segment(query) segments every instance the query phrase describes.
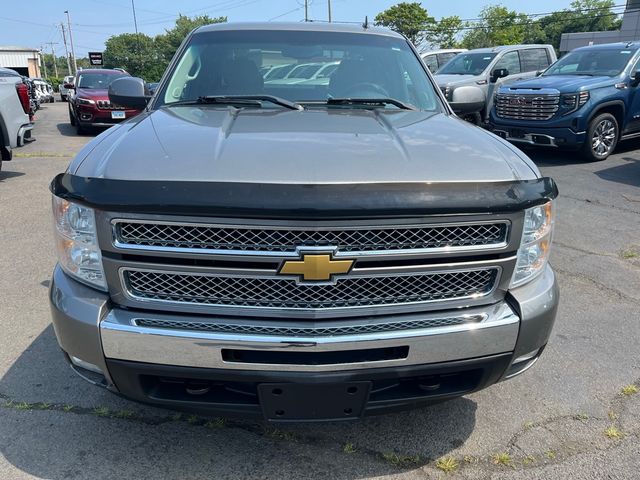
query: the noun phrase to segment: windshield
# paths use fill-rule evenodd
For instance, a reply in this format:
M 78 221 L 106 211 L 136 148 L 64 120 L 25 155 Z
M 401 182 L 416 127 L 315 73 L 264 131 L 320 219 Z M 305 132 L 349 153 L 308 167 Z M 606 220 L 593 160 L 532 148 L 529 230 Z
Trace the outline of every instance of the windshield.
M 96 89 L 107 89 L 108 87 L 115 79 L 127 76 L 126 74 L 117 74 L 95 73 L 81 73 L 78 78 L 77 88 Z
M 616 76 L 622 72 L 632 57 L 635 51 L 627 49 L 597 49 L 593 50 L 580 50 L 569 53 L 550 67 L 543 75 L 545 76 L 558 75 L 575 75 L 608 76 Z
M 487 67 L 495 57 L 497 53 L 462 53 L 457 55 L 452 59 L 436 73 L 440 74 L 469 75 L 480 75 Z
M 158 97 L 156 106 L 193 102 L 202 97 L 221 96 L 272 96 L 298 103 L 326 107 L 328 99 L 394 99 L 422 110 L 440 111 L 441 105 L 432 85 L 419 59 L 404 39 L 387 36 L 336 32 L 243 30 L 198 33 L 194 35 L 182 53 Z M 368 105 L 351 104 L 332 104 L 331 108 L 372 108 Z M 283 108 L 271 102 L 261 102 L 263 108 Z M 377 107 L 395 109 L 398 104 L 382 103 Z

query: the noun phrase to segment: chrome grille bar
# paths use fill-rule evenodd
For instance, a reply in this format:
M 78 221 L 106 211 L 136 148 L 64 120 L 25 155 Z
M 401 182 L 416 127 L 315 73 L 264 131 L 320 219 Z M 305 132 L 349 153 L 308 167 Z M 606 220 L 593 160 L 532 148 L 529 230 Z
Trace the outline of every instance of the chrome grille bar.
M 547 120 L 553 117 L 559 108 L 559 95 L 505 94 L 498 94 L 496 98 L 496 112 L 499 117 L 504 118 L 523 120 Z
M 464 325 L 469 325 L 480 322 L 486 319 L 487 315 L 477 314 L 475 315 L 464 315 L 455 317 L 428 318 L 388 322 L 370 322 L 331 326 L 315 326 L 309 327 L 286 325 L 223 323 L 219 322 L 204 321 L 200 322 L 146 318 L 139 318 L 134 320 L 135 325 L 142 327 L 175 330 L 184 330 L 230 334 L 257 335 L 291 337 L 324 337 L 367 334 L 385 332 L 392 332 Z

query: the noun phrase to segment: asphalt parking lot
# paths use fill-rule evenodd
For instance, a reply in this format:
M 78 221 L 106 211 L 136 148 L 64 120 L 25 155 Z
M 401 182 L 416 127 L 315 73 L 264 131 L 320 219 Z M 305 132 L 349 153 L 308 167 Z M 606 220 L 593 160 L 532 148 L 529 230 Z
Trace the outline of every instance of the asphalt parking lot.
M 356 423 L 273 426 L 225 419 L 207 419 L 151 408 L 128 402 L 82 381 L 66 365 L 58 349 L 48 312 L 47 288 L 54 261 L 48 183 L 92 137 L 78 136 L 68 123 L 66 103 L 43 105 L 35 130 L 37 141 L 18 150 L 13 161 L 3 164 L 0 179 L 0 479 L 205 478 L 293 478 L 297 479 L 444 478 L 438 459 L 450 457 L 458 465 L 448 478 L 637 479 L 640 468 L 640 393 L 624 395 L 621 390 L 632 383 L 640 387 L 640 155 L 640 142 L 625 143 L 607 162 L 585 164 L 572 152 L 529 152 L 544 174 L 554 177 L 561 189 L 552 263 L 560 279 L 562 297 L 557 323 L 544 355 L 533 369 L 517 378 L 461 399 L 419 410 L 368 419 Z

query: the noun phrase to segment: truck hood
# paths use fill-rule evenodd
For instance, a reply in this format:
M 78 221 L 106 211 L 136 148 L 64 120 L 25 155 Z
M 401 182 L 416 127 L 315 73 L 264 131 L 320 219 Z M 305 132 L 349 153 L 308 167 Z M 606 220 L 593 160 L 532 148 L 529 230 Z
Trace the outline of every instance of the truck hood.
M 108 89 L 94 89 L 78 88 L 76 91 L 76 96 L 78 97 L 91 99 L 96 100 L 108 100 Z
M 188 181 L 313 184 L 391 182 L 482 182 L 533 179 L 539 177 L 535 165 L 516 149 L 494 135 L 452 116 L 416 111 L 388 111 L 361 109 L 262 110 L 193 106 L 174 106 L 142 114 L 101 134 L 81 151 L 68 170 L 78 176 L 125 180 Z
M 454 86 L 459 84 L 463 85 L 467 85 L 476 81 L 477 80 L 482 80 L 484 77 L 473 75 L 452 75 L 444 74 L 440 75 L 436 74 L 434 77 L 436 81 L 440 87 L 450 86 Z
M 500 91 L 507 91 L 513 93 L 518 90 L 548 90 L 553 89 L 560 93 L 573 93 L 578 91 L 612 85 L 618 81 L 618 77 L 577 75 L 552 75 L 537 77 L 508 84 L 500 89 Z

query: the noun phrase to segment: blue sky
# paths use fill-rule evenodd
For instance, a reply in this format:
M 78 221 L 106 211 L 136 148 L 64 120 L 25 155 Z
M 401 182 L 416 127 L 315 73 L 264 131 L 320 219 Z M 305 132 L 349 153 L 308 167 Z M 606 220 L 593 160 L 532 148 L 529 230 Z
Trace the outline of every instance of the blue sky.
M 63 52 L 59 23 L 65 19 L 64 9 L 69 7 L 77 56 L 83 56 L 88 51 L 102 51 L 105 41 L 110 35 L 134 31 L 130 0 L 83 0 L 77 1 L 43 0 L 29 0 L 23 8 L 0 8 L 0 45 L 16 45 L 39 48 L 47 42 L 57 42 L 56 53 Z M 189 15 L 206 14 L 213 16 L 227 15 L 230 21 L 266 21 L 279 17 L 275 21 L 301 21 L 304 17 L 304 0 L 135 0 L 139 31 L 149 35 L 156 35 L 171 27 L 178 13 Z M 447 2 L 434 0 L 421 2 L 433 17 L 439 18 L 443 16 L 457 15 L 464 19 L 475 18 L 485 5 L 498 3 L 525 13 L 540 13 L 566 8 L 571 0 L 538 0 L 534 2 L 518 0 L 452 0 Z M 333 20 L 338 21 L 362 21 L 367 14 L 371 20 L 376 14 L 401 0 L 332 0 Z M 310 19 L 327 20 L 327 0 L 310 0 L 309 15 Z M 13 3 L 4 0 L 7 6 Z M 48 44 L 45 50 L 50 51 Z

